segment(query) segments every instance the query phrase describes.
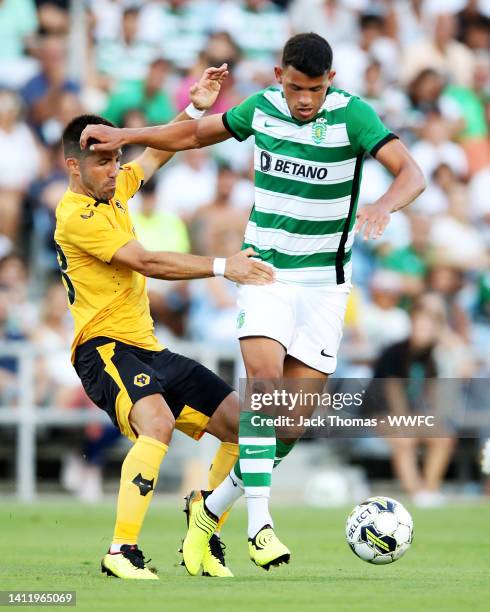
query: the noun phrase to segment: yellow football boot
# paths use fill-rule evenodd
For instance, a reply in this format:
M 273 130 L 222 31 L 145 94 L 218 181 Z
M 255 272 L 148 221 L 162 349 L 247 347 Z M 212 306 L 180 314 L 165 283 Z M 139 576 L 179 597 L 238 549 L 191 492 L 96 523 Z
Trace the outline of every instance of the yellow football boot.
M 226 565 L 224 551 L 226 547 L 217 534 L 213 534 L 209 542 L 202 561 L 203 571 L 203 576 L 218 577 L 234 577 L 234 575 Z
M 190 493 L 186 498 L 185 512 L 187 516 L 188 530 L 182 546 L 183 562 L 189 574 L 194 575 L 198 573 L 209 545 L 210 540 L 217 527 L 218 519 L 207 510 L 204 503 L 206 492 L 195 490 Z
M 290 550 L 278 539 L 270 525 L 265 525 L 253 538 L 249 538 L 249 552 L 251 560 L 258 566 L 268 571 L 271 566 L 277 566 L 283 563 L 289 563 L 290 557 Z
M 137 545 L 122 545 L 119 553 L 112 554 L 109 552 L 102 558 L 101 565 L 101 571 L 109 576 L 112 576 L 124 579 L 147 580 L 159 580 L 158 575 L 145 566 L 146 561 L 143 556 L 143 552 L 139 549 Z

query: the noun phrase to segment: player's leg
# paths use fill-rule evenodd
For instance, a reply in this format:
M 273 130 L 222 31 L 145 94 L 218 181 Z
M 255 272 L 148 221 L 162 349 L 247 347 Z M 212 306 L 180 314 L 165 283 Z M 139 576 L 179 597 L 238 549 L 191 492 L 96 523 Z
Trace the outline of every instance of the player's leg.
M 160 466 L 168 449 L 175 423 L 174 417 L 160 394 L 154 394 L 138 400 L 132 407 L 129 414 L 129 424 L 138 437 L 126 456 L 122 465 L 113 542 L 108 553 L 102 561 L 103 572 L 128 578 L 138 578 L 141 571 L 153 575 L 144 565 L 143 553 L 138 547 L 138 538 L 157 482 Z
M 239 468 L 247 501 L 248 517 L 248 537 L 252 538 L 266 525 L 274 526 L 269 510 L 269 503 L 272 471 L 276 449 L 275 427 L 256 423 L 257 412 L 244 408 L 240 415 L 239 436 L 240 455 Z M 256 393 L 273 392 L 274 383 L 281 380 L 283 373 L 283 365 L 286 352 L 284 346 L 275 340 L 263 337 L 245 337 L 239 341 L 247 375 L 247 390 L 249 394 Z
M 239 420 L 240 412 L 238 395 L 234 391 L 222 401 L 212 416 L 206 428 L 206 432 L 222 441 L 211 463 L 208 475 L 208 489 L 212 491 L 216 489 L 226 478 L 235 465 L 239 457 L 238 432 Z M 216 532 L 218 536 L 222 528 L 228 517 L 228 510 L 219 514 L 220 518 Z
M 220 404 L 211 417 L 205 431 L 222 441 L 211 463 L 208 475 L 208 490 L 213 491 L 226 479 L 238 459 L 239 454 L 238 439 L 239 403 L 237 392 L 231 392 Z M 229 515 L 229 510 L 216 515 L 220 517 L 214 534 L 212 535 L 202 561 L 203 575 L 213 577 L 233 577 L 231 570 L 227 567 L 224 552 L 226 548 L 220 537 L 222 529 Z M 235 495 L 226 507 L 230 507 L 236 499 Z M 243 491 L 238 491 L 239 496 Z
M 290 561 L 290 551 L 276 536 L 273 529 L 274 525 L 269 506 L 272 473 L 277 448 L 275 427 L 256 420 L 257 413 L 245 406 L 240 415 L 239 438 L 240 458 L 230 476 L 230 482 L 237 487 L 243 486 L 247 504 L 249 552 L 251 560 L 257 565 L 267 570 L 271 567 Z M 272 338 L 260 336 L 247 336 L 239 339 L 247 375 L 247 396 L 254 394 L 273 393 L 281 381 L 286 348 L 281 342 Z M 269 328 L 274 335 L 274 328 Z
M 174 417 L 160 394 L 155 394 L 138 400 L 133 406 L 129 415 L 129 423 L 137 435 L 136 442 L 128 453 L 122 465 L 120 486 L 112 552 L 115 547 L 122 544 L 136 544 L 146 512 L 151 501 L 158 477 L 160 465 L 168 449 L 175 423 Z
M 161 389 L 150 363 L 153 353 L 104 338 L 96 338 L 78 348 L 75 363 L 76 370 L 89 397 L 101 408 L 106 411 L 122 433 L 134 442 L 122 465 L 114 537 L 110 550 L 102 559 L 102 570 L 109 575 L 131 579 L 157 579 L 157 575 L 146 568 L 142 552 L 136 544 L 148 506 L 151 500 L 161 462 L 167 450 L 174 426 L 174 417 L 161 396 Z
M 154 366 L 162 375 L 162 384 L 165 388 L 164 395 L 176 419 L 176 428 L 198 441 L 206 431 L 221 440 L 222 444 L 213 462 L 212 476 L 216 481 L 224 476 L 230 469 L 237 456 L 237 439 L 239 406 L 237 396 L 229 385 L 212 372 L 192 359 L 165 350 L 157 357 Z M 205 506 L 204 501 L 207 491 L 195 491 L 188 496 L 185 510 L 188 518 L 188 531 L 183 544 L 184 563 L 190 574 L 197 574 L 202 563 L 206 574 L 223 577 L 232 575 L 225 563 L 222 545 L 216 532 L 218 520 Z
M 289 354 L 284 361 L 284 378 L 288 380 L 288 389 L 304 392 L 297 397 L 303 397 L 307 393 L 318 394 L 323 392 L 328 375 L 308 366 Z M 274 460 L 274 469 L 278 467 L 281 463 L 292 450 L 303 432 L 297 425 L 289 429 L 283 428 L 278 431 L 276 446 L 276 452 Z M 298 422 L 297 417 L 310 418 L 316 407 L 314 404 L 303 404 L 297 403 L 295 406 L 295 422 Z M 293 381 L 297 381 L 296 385 Z

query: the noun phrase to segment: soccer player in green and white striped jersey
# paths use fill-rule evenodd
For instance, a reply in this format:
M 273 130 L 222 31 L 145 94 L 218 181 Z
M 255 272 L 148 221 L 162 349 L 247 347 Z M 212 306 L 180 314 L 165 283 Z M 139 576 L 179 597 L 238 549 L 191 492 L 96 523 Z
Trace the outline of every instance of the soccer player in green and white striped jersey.
M 89 136 L 101 142 L 94 149 L 113 149 L 131 143 L 172 151 L 207 146 L 233 137 L 241 141 L 251 136 L 255 137 L 255 200 L 245 234 L 244 247 L 252 247 L 259 258 L 275 268 L 275 283 L 261 287 L 243 286 L 239 288 L 237 329 L 248 380 L 317 379 L 320 390 L 328 376 L 334 371 L 351 279 L 351 251 L 356 231 L 362 232 L 364 239 L 380 237 L 389 221 L 390 214 L 412 202 L 426 186 L 422 173 L 401 142 L 383 124 L 372 108 L 358 97 L 333 87 L 332 51 L 327 41 L 314 33 L 296 35 L 285 44 L 281 66 L 274 68 L 278 86 L 265 89 L 224 114 L 167 126 L 120 130 L 103 126 L 88 127 L 82 137 L 82 147 Z M 239 440 L 241 457 L 230 474 L 209 496 L 192 495 L 189 505 L 189 528 L 184 544 L 184 562 L 197 568 L 211 534 L 200 518 L 206 507 L 211 515 L 220 517 L 244 490 L 247 499 L 249 550 L 252 561 L 266 569 L 289 559 L 289 551 L 275 535 L 268 505 L 272 470 L 291 450 L 295 441 L 276 439 L 274 427 L 253 426 L 252 412 L 244 410 L 241 415 Z M 379 200 L 356 211 L 363 160 L 367 153 L 375 157 L 394 177 L 389 189 Z M 214 273 L 223 274 L 217 265 Z

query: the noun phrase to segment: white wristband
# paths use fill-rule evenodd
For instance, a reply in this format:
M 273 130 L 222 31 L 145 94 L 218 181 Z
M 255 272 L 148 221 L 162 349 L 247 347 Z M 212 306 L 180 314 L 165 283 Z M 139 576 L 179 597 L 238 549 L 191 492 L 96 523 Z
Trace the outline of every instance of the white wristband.
M 214 276 L 224 276 L 225 274 L 226 262 L 226 258 L 215 258 L 213 261 L 213 272 Z
M 200 110 L 196 108 L 192 102 L 185 108 L 185 112 L 190 118 L 195 119 L 199 119 L 205 114 L 206 110 Z

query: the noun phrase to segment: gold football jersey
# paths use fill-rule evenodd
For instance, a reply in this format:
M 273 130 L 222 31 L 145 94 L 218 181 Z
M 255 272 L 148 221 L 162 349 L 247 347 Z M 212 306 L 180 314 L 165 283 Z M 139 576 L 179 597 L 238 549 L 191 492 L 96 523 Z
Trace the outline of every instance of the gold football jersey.
M 72 362 L 77 345 L 97 336 L 104 336 L 148 350 L 160 350 L 164 348 L 154 336 L 146 285 L 146 278 L 141 274 L 119 264 L 110 262 L 118 249 L 136 238 L 127 203 L 140 187 L 144 178 L 142 168 L 135 162 L 122 166 L 117 177 L 115 196 L 108 202 L 99 202 L 88 196 L 67 190 L 56 208 L 55 243 L 63 280 L 68 293 L 69 306 L 75 322 L 75 335 L 72 345 Z

